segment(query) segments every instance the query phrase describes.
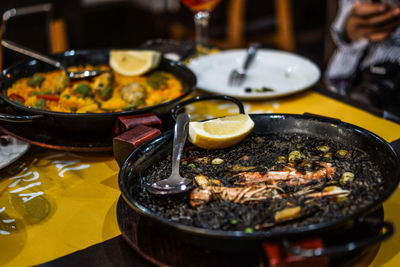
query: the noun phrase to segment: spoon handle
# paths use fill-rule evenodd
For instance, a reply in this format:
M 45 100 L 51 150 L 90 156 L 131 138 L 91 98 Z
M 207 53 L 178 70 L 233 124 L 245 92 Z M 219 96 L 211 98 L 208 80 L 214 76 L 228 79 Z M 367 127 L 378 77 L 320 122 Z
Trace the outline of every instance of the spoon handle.
M 8 40 L 1 40 L 1 44 L 5 47 L 16 52 L 23 54 L 36 59 L 47 63 L 57 68 L 59 68 L 66 72 L 66 70 L 59 61 L 57 61 L 42 54 L 38 52 L 32 50 L 21 45 L 20 45 Z
M 186 113 L 182 113 L 177 116 L 175 127 L 174 130 L 173 148 L 172 159 L 172 174 L 179 174 L 179 165 L 182 151 L 185 144 L 185 142 L 188 132 L 188 124 L 190 119 L 188 114 Z

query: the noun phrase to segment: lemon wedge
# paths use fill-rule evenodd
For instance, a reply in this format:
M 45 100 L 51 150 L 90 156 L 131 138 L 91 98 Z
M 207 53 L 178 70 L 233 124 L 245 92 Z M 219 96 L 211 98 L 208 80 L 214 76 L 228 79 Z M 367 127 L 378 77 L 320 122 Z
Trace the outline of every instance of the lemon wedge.
M 248 114 L 241 114 L 200 122 L 189 122 L 189 141 L 196 146 L 207 149 L 219 149 L 228 147 L 238 143 L 244 139 L 252 130 L 254 127 L 254 123 Z
M 157 51 L 149 50 L 111 50 L 110 53 L 109 64 L 113 70 L 117 72 L 122 75 L 129 76 L 137 76 L 145 73 L 155 68 L 159 65 L 161 58 L 161 53 Z

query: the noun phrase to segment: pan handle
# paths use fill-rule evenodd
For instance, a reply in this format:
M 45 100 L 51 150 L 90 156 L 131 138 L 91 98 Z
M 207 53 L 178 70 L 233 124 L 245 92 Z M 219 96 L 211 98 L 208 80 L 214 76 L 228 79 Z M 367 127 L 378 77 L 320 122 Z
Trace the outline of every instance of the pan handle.
M 21 116 L 4 114 L 0 113 L 0 121 L 15 122 L 20 123 L 31 122 L 40 119 L 42 119 L 46 116 L 42 115 L 34 115 L 28 116 L 30 115 L 25 115 Z
M 292 254 L 297 255 L 304 257 L 329 256 L 351 252 L 360 249 L 377 244 L 388 238 L 393 235 L 394 231 L 394 226 L 391 222 L 385 221 L 381 221 L 376 219 L 370 218 L 360 218 L 359 222 L 371 225 L 373 227 L 379 227 L 381 231 L 378 235 L 371 236 L 361 240 L 349 242 L 349 243 L 337 245 L 325 248 L 311 249 L 304 249 L 296 247 L 293 247 L 287 239 L 283 239 L 282 243 L 284 247 L 288 252 Z
M 171 114 L 174 120 L 176 120 L 176 119 L 178 112 L 182 110 L 183 107 L 187 105 L 196 102 L 208 100 L 225 100 L 230 101 L 234 103 L 238 106 L 240 114 L 244 114 L 245 113 L 243 105 L 241 101 L 235 98 L 229 96 L 223 95 L 209 95 L 207 96 L 197 96 L 187 100 L 179 103 L 172 109 Z

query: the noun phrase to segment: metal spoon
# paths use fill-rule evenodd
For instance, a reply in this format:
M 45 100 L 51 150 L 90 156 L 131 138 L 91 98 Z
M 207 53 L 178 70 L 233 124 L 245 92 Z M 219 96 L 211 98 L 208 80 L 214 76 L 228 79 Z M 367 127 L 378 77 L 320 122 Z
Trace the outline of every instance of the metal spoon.
M 148 185 L 147 189 L 150 193 L 159 195 L 174 194 L 181 193 L 190 190 L 193 186 L 193 180 L 191 179 L 183 178 L 179 173 L 179 167 L 181 155 L 184 146 L 188 131 L 189 115 L 185 113 L 182 113 L 177 116 L 174 132 L 173 146 L 172 161 L 172 172 L 169 178 L 156 182 L 150 185 Z
M 8 40 L 1 40 L 1 44 L 5 47 L 9 49 L 39 60 L 49 64 L 64 71 L 67 76 L 71 79 L 80 79 L 93 77 L 98 75 L 104 72 L 105 71 L 99 70 L 89 70 L 72 72 L 68 71 L 66 67 L 61 64 L 61 62 L 60 62 L 40 53 L 20 45 Z

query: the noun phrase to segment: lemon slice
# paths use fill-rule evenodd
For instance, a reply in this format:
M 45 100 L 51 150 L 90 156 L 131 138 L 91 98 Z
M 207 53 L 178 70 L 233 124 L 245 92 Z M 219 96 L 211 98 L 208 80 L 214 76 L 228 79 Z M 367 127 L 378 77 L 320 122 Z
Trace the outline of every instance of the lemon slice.
M 156 51 L 148 50 L 111 50 L 110 53 L 109 63 L 111 68 L 120 74 L 127 76 L 135 76 L 143 74 L 155 68 L 159 65 L 161 58 L 161 53 Z
M 201 122 L 190 122 L 189 127 L 189 141 L 196 146 L 207 149 L 217 149 L 229 147 L 240 142 L 251 132 L 254 127 L 254 121 L 246 114 L 241 114 L 239 115 L 230 116 Z

